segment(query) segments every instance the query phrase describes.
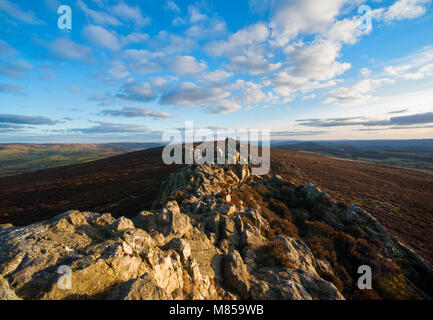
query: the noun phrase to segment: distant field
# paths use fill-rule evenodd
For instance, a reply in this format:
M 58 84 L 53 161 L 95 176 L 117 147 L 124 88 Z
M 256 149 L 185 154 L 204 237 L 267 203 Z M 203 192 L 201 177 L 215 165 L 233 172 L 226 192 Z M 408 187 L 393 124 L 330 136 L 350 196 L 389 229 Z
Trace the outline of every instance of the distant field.
M 63 166 L 91 161 L 105 158 L 136 150 L 144 149 L 157 146 L 157 144 L 149 143 L 120 143 L 116 144 L 0 144 L 0 176 L 6 176 L 35 171 L 43 169 Z
M 96 161 L 0 178 L 0 223 L 12 223 L 17 226 L 30 224 L 72 209 L 77 209 L 83 211 L 110 212 L 115 216 L 134 217 L 140 211 L 150 209 L 159 192 L 161 182 L 169 177 L 171 172 L 178 170 L 180 166 L 168 166 L 163 163 L 161 157 L 162 148 L 146 149 Z M 391 232 L 412 248 L 429 262 L 433 264 L 433 175 L 414 170 L 353 161 L 340 160 L 320 155 L 277 149 L 271 149 L 271 173 L 280 175 L 300 185 L 314 183 L 336 200 L 349 204 L 354 203 L 362 207 L 373 215 Z
M 278 148 L 296 151 L 304 151 L 326 155 L 334 157 L 375 163 L 378 164 L 404 167 L 433 172 L 433 148 L 429 146 L 423 147 L 356 147 L 352 145 L 332 145 L 334 146 L 311 143 L 303 143 L 292 145 L 283 145 Z

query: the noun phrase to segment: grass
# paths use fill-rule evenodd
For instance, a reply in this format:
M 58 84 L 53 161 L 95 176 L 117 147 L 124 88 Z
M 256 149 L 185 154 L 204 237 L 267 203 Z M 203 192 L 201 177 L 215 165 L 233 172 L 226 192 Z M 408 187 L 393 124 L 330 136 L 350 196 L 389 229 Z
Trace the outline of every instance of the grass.
M 0 146 L 0 176 L 6 176 L 35 171 L 43 169 L 65 166 L 73 164 L 87 162 L 101 159 L 117 155 L 143 147 L 142 143 L 135 146 L 132 144 L 117 144 L 113 145 L 95 144 L 4 144 Z

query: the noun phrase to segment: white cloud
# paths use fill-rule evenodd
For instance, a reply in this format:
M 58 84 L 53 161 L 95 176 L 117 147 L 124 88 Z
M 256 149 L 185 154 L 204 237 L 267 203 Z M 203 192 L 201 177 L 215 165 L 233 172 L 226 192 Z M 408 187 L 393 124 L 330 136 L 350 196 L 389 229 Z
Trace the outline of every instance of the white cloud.
M 3 56 L 12 56 L 16 54 L 17 52 L 15 49 L 6 42 L 0 39 L 0 54 Z
M 120 39 L 120 40 L 122 47 L 132 43 L 143 43 L 149 40 L 149 36 L 146 34 L 144 33 L 134 32 L 132 33 L 131 33 L 126 36 L 122 36 Z
M 167 0 L 165 5 L 164 8 L 164 9 L 168 11 L 172 11 L 176 13 L 180 13 L 181 11 L 179 7 L 177 5 L 173 0 Z
M 0 93 L 13 94 L 18 95 L 22 95 L 24 94 L 21 87 L 18 86 L 13 84 L 8 84 L 0 83 Z
M 385 67 L 384 70 L 386 74 L 395 78 L 400 78 L 408 80 L 412 80 L 421 79 L 428 77 L 433 76 L 433 47 L 429 46 L 422 49 L 402 59 L 396 61 Z
M 116 98 L 117 98 L 129 101 L 148 102 L 156 99 L 157 97 L 156 93 L 152 89 L 149 83 L 142 83 L 128 82 L 122 88 L 120 93 L 116 94 Z
M 108 49 L 116 51 L 121 49 L 121 45 L 117 33 L 113 31 L 109 31 L 100 26 L 90 25 L 84 28 L 83 32 L 84 36 L 89 42 L 102 48 Z
M 212 106 L 208 108 L 209 112 L 219 114 L 226 114 L 238 111 L 242 109 L 241 105 L 232 100 L 223 99 L 216 102 Z
M 340 56 L 340 46 L 330 41 L 320 41 L 312 45 L 303 47 L 302 47 L 292 52 L 287 56 L 291 64 L 290 70 L 297 76 L 312 78 L 318 80 L 328 80 L 342 74 L 351 67 L 351 63 L 341 63 L 335 60 Z
M 246 47 L 265 42 L 268 38 L 269 34 L 269 29 L 265 24 L 260 22 L 254 25 L 249 26 L 236 32 L 228 37 L 227 41 L 218 41 L 209 43 L 206 48 L 210 53 L 217 56 L 226 55 L 240 54 L 240 51 L 244 51 Z
M 128 6 L 125 2 L 121 2 L 116 5 L 110 8 L 111 13 L 115 15 L 119 18 L 123 20 L 131 21 L 138 27 L 142 27 L 146 26 L 150 24 L 150 18 L 148 17 L 143 16 L 139 7 L 140 6 Z
M 17 20 L 25 23 L 32 24 L 36 25 L 45 24 L 45 22 L 35 17 L 34 13 L 31 11 L 25 11 L 21 9 L 18 5 L 7 0 L 0 0 L 0 10 L 5 12 L 12 17 Z
M 167 119 L 173 117 L 173 115 L 165 112 L 158 112 L 150 108 L 136 107 L 126 107 L 119 110 L 104 110 L 101 112 L 103 115 L 116 117 L 117 116 L 130 118 L 141 117 L 150 117 L 154 119 L 155 120 L 162 120 Z
M 344 4 L 349 2 L 349 0 L 323 0 L 319 1 L 315 0 L 269 0 L 272 2 L 273 14 L 270 25 L 272 30 L 272 36 L 275 40 L 276 44 L 283 46 L 296 37 L 299 33 L 308 34 L 323 33 L 330 27 L 340 12 Z
M 241 94 L 242 95 L 238 98 L 239 102 L 241 102 L 247 104 L 256 104 L 261 102 L 267 99 L 267 95 L 262 91 L 262 86 L 259 84 L 255 83 L 251 81 L 239 80 L 237 80 L 233 87 L 235 89 L 240 90 Z
M 178 54 L 184 54 L 193 50 L 196 46 L 196 42 L 191 39 L 187 38 L 174 34 L 172 34 L 166 31 L 160 31 L 156 37 L 150 40 L 150 47 L 155 50 L 165 55 Z
M 207 17 L 206 15 L 201 13 L 199 9 L 193 5 L 189 5 L 191 6 L 188 6 L 189 20 L 192 23 L 196 23 L 207 19 Z
M 427 6 L 431 4 L 431 0 L 399 0 L 385 10 L 383 14 L 383 17 L 386 22 L 390 22 L 396 20 L 413 19 L 424 15 L 427 10 Z
M 159 71 L 161 70 L 159 59 L 164 55 L 161 53 L 156 53 L 145 50 L 128 49 L 123 51 L 123 57 L 131 62 L 130 69 L 140 74 L 146 74 Z
M 227 32 L 227 27 L 225 21 L 217 19 L 210 19 L 207 24 L 193 25 L 186 30 L 185 33 L 188 37 L 192 38 L 203 39 L 213 39 L 225 35 Z
M 118 60 L 116 60 L 112 62 L 112 66 L 111 67 L 108 71 L 110 75 L 117 79 L 121 79 L 126 77 L 130 74 L 129 72 L 124 65 L 122 61 Z
M 272 73 L 281 68 L 282 64 L 280 63 L 274 63 L 276 64 L 271 63 L 266 59 L 262 56 L 258 54 L 254 54 L 253 52 L 249 52 L 248 54 L 240 56 L 236 56 L 231 59 L 231 69 L 247 73 L 254 75 L 258 75 Z
M 169 63 L 168 68 L 177 74 L 182 75 L 196 74 L 201 72 L 205 70 L 207 67 L 206 61 L 202 61 L 198 62 L 193 56 L 178 56 L 174 58 L 173 58 L 171 62 Z
M 233 73 L 225 71 L 226 70 L 214 70 L 216 71 L 209 72 L 202 75 L 202 78 L 208 81 L 213 82 L 219 82 L 224 80 L 233 76 Z
M 155 88 L 160 91 L 165 90 L 169 87 L 169 80 L 163 77 L 154 77 L 150 79 L 149 80 L 150 84 Z
M 161 98 L 161 104 L 189 105 L 198 104 L 209 102 L 226 98 L 231 94 L 219 88 L 214 88 L 206 89 L 195 84 L 190 82 L 184 82 L 170 91 L 164 94 Z
M 360 81 L 352 87 L 348 88 L 346 87 L 342 87 L 331 90 L 328 97 L 323 103 L 332 103 L 340 105 L 353 105 L 368 101 L 374 98 L 371 94 L 377 88 L 384 84 L 390 84 L 395 82 L 394 80 L 387 78 L 380 79 L 365 79 Z
M 370 69 L 364 67 L 364 69 L 363 67 L 360 71 L 360 73 L 362 77 L 366 77 L 366 78 L 370 76 L 371 74 L 371 70 L 368 70 Z
M 79 45 L 68 39 L 64 38 L 59 38 L 49 44 L 49 49 L 57 56 L 61 58 L 74 59 L 88 62 L 92 60 L 92 52 L 91 48 L 81 45 Z
M 77 5 L 86 15 L 88 17 L 96 24 L 99 25 L 105 25 L 118 26 L 121 24 L 119 20 L 115 17 L 102 11 L 99 11 L 88 8 L 88 7 L 82 0 L 78 0 Z
M 295 93 L 299 91 L 306 93 L 318 89 L 333 86 L 337 83 L 331 80 L 332 81 L 321 82 L 312 80 L 307 77 L 294 76 L 285 71 L 276 74 L 270 79 L 270 84 L 274 85 L 274 90 L 278 95 L 286 97 L 291 97 Z
M 5 75 L 10 77 L 14 77 L 18 78 L 26 76 L 27 73 L 33 69 L 33 66 L 29 64 L 29 63 L 22 59 L 18 59 L 20 60 L 15 60 L 7 62 L 0 66 L 0 74 Z

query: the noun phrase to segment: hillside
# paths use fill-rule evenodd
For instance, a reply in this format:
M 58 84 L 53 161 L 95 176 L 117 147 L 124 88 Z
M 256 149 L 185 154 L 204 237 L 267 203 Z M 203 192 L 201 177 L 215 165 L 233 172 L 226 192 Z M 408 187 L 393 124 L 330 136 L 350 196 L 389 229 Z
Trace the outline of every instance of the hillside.
M 86 210 L 100 212 L 110 212 L 116 217 L 124 216 L 133 218 L 140 210 L 150 209 L 155 198 L 158 194 L 161 182 L 169 177 L 170 173 L 180 169 L 176 166 L 166 166 L 161 161 L 161 147 L 130 153 L 97 161 L 14 176 L 0 178 L 0 223 L 12 223 L 16 225 L 27 225 L 69 210 Z M 431 196 L 433 189 L 433 175 L 412 170 L 378 165 L 333 159 L 328 157 L 277 149 L 271 149 L 271 171 L 299 184 L 313 183 L 329 194 L 335 200 L 344 202 L 348 205 L 355 203 L 369 212 L 383 224 L 390 232 L 398 237 L 428 261 L 433 263 L 433 203 Z
M 0 229 L 0 295 L 10 299 L 110 299 L 141 300 L 214 299 L 275 300 L 412 299 L 428 299 L 432 296 L 433 269 L 386 231 L 375 218 L 359 207 L 341 205 L 312 184 L 299 185 L 278 175 L 252 176 L 249 166 L 237 164 L 222 166 L 194 165 L 178 170 L 162 183 L 160 191 L 151 210 L 136 212 L 132 219 L 121 217 L 116 219 L 109 213 L 70 211 L 24 228 L 4 224 Z M 373 272 L 373 289 L 361 290 L 356 286 L 359 265 L 369 265 Z M 70 268 L 71 272 L 70 284 L 65 288 L 60 287 L 57 271 L 60 266 Z
M 424 140 L 382 141 L 338 141 L 334 142 L 330 141 L 316 142 L 293 143 L 293 142 L 285 144 L 284 142 L 279 143 L 277 147 L 283 149 L 295 151 L 303 151 L 327 155 L 335 157 L 367 162 L 411 168 L 433 172 L 433 148 L 431 140 Z
M 98 144 L 23 144 L 0 144 L 0 177 L 50 168 L 63 166 L 91 161 L 109 157 L 137 150 L 159 146 L 155 143 L 120 143 Z

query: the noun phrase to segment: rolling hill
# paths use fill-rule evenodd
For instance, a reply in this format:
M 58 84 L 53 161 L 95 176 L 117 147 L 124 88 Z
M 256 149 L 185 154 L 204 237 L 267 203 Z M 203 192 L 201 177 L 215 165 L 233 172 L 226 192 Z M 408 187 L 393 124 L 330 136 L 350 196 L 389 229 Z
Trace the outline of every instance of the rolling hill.
M 152 148 L 90 162 L 0 178 L 0 223 L 11 223 L 15 225 L 27 225 L 72 209 L 101 212 L 109 212 L 116 216 L 132 217 L 142 210 L 149 209 L 159 192 L 161 183 L 173 172 L 179 170 L 180 166 L 168 166 L 163 164 L 161 158 L 161 148 Z M 355 203 L 369 212 L 381 222 L 390 232 L 398 237 L 428 261 L 433 263 L 433 201 L 431 197 L 433 189 L 433 175 L 413 170 L 373 164 L 335 159 L 324 156 L 278 149 L 271 149 L 271 172 L 299 184 L 313 183 L 329 194 L 334 200 L 350 204 Z

